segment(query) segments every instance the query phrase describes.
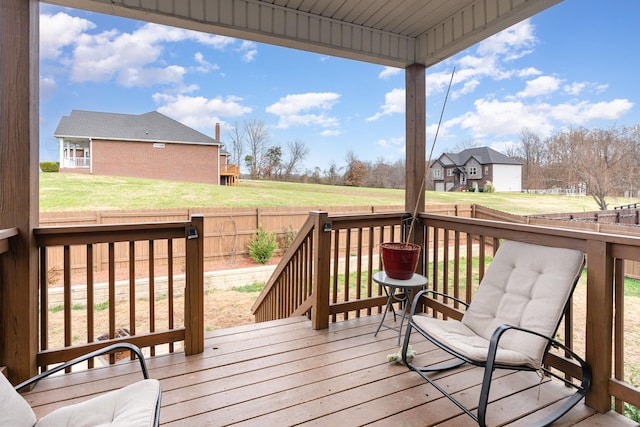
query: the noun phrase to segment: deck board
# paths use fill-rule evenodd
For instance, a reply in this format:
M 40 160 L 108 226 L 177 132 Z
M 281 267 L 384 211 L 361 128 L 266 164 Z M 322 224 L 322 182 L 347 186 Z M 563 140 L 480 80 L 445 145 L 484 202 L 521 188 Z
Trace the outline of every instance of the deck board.
M 159 379 L 163 388 L 161 423 L 168 426 L 195 425 L 281 426 L 286 425 L 324 426 L 332 425 L 421 426 L 431 425 L 454 426 L 474 425 L 471 419 L 430 385 L 400 364 L 386 362 L 386 355 L 397 351 L 397 332 L 384 329 L 373 337 L 380 316 L 370 316 L 332 324 L 328 330 L 314 331 L 306 318 L 287 319 L 207 332 L 204 353 L 188 357 L 178 353 L 149 358 L 147 363 L 151 377 Z M 547 379 L 541 384 L 536 373 L 496 371 L 487 418 L 491 425 L 524 425 L 543 416 L 571 392 L 559 383 Z M 39 417 L 54 409 L 133 382 L 141 375 L 136 363 L 126 363 L 69 374 L 45 380 L 25 396 Z M 479 368 L 463 367 L 439 374 L 441 383 L 466 404 L 475 408 L 482 372 Z M 596 414 L 582 403 L 557 423 L 564 426 L 636 425 L 614 414 Z M 421 359 L 434 363 L 446 360 L 446 355 L 417 336 L 412 344 Z

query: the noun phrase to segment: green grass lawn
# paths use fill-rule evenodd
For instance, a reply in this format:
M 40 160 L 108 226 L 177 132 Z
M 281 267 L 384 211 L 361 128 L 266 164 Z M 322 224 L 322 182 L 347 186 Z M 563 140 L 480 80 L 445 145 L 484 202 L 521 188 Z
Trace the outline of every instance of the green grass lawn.
M 40 173 L 40 211 L 59 211 L 209 207 L 263 207 L 296 206 L 326 208 L 332 206 L 375 206 L 404 205 L 404 190 L 399 190 L 263 181 L 241 180 L 239 186 L 233 187 L 159 180 L 58 173 Z M 592 211 L 599 210 L 592 197 L 540 195 L 516 193 L 452 193 L 427 191 L 426 196 L 427 204 L 476 204 L 516 214 L 527 214 Z M 608 203 L 612 206 L 633 203 L 638 200 L 623 198 L 610 198 Z

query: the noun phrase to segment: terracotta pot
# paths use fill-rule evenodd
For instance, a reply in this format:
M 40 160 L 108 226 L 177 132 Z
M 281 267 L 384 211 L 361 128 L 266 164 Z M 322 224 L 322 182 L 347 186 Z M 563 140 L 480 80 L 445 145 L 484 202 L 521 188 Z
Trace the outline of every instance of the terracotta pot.
M 419 258 L 421 247 L 416 244 L 411 243 L 389 242 L 380 244 L 383 267 L 388 277 L 401 280 L 406 280 L 412 277 L 415 271 Z

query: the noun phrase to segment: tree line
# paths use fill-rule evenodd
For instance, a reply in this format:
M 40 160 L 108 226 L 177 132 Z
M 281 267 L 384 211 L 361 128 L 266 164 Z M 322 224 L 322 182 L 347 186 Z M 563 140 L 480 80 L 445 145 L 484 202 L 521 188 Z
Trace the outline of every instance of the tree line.
M 365 187 L 390 188 L 400 189 L 404 187 L 404 162 L 387 163 L 381 159 L 375 162 L 360 161 L 352 151 L 346 155 L 346 166 L 339 166 L 334 162 L 330 162 L 325 169 L 318 167 L 307 169 L 302 168 L 303 163 L 309 153 L 309 149 L 303 141 L 298 139 L 289 142 L 284 146 L 277 144 L 272 144 L 267 125 L 263 121 L 256 119 L 249 119 L 240 124 L 235 124 L 230 133 L 231 163 L 244 166 L 248 172 L 247 177 L 251 179 L 264 179 L 311 183 Z
M 505 154 L 522 162 L 522 187 L 526 189 L 581 188 L 594 198 L 600 209 L 604 210 L 608 208 L 606 196 L 638 196 L 639 184 L 638 167 L 640 160 L 640 124 L 629 127 L 613 127 L 609 129 L 594 129 L 578 128 L 559 131 L 544 140 L 528 129 L 523 129 L 519 144 L 510 148 Z

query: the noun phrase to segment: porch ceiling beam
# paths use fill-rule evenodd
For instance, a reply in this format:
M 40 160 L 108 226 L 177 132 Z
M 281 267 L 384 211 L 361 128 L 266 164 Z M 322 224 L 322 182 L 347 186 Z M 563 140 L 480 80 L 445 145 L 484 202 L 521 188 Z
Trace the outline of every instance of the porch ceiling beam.
M 370 0 L 344 0 L 336 2 L 318 2 L 312 7 L 307 7 L 305 2 L 293 2 L 294 8 L 285 2 L 253 0 L 50 0 L 49 3 L 178 27 L 356 60 L 403 68 L 415 63 L 430 66 L 492 35 L 561 1 L 557 0 L 444 0 L 425 2 L 395 0 L 375 3 Z

